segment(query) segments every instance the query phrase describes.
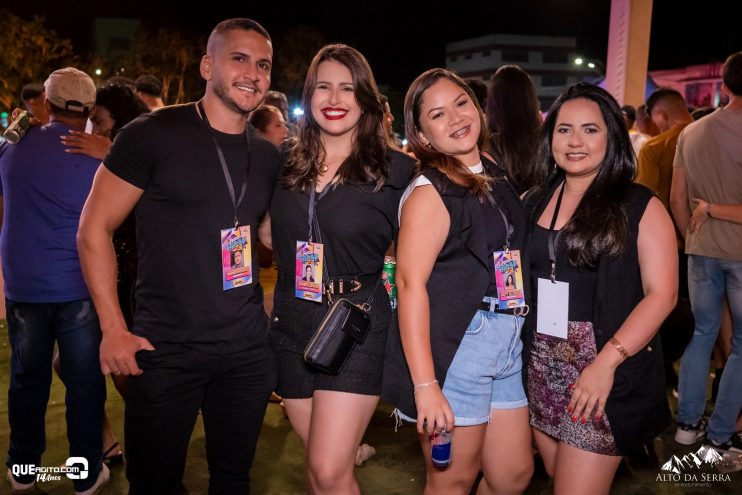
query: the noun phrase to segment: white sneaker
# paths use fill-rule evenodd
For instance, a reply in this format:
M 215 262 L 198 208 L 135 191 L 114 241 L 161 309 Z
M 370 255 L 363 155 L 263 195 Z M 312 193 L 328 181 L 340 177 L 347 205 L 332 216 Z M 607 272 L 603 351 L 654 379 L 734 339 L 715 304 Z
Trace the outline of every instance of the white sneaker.
M 110 471 L 108 467 L 102 462 L 100 471 L 96 481 L 89 489 L 82 491 L 74 491 L 75 495 L 93 495 L 97 494 L 102 487 L 107 484 L 110 478 Z
M 360 466 L 367 460 L 376 453 L 375 448 L 369 445 L 364 443 L 358 447 L 356 454 L 355 463 L 356 466 Z
M 699 422 L 694 425 L 678 422 L 676 432 L 674 438 L 675 442 L 684 445 L 692 445 L 705 436 L 706 421 L 703 417 Z
M 10 469 L 8 469 L 6 478 L 8 483 L 10 487 L 10 494 L 15 495 L 29 494 L 33 492 L 35 484 L 35 480 L 30 483 L 21 483 L 16 480 L 15 479 Z

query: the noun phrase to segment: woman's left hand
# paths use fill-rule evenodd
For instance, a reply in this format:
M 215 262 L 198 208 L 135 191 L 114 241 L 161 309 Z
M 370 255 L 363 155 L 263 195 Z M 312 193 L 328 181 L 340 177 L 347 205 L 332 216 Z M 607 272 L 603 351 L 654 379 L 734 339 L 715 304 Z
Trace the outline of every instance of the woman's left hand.
M 693 199 L 697 205 L 693 210 L 690 221 L 690 232 L 695 233 L 708 219 L 708 214 L 707 212 L 708 204 L 705 200 L 698 198 Z
M 94 158 L 102 160 L 105 156 L 111 145 L 111 140 L 106 137 L 89 134 L 75 130 L 70 130 L 68 135 L 61 135 L 62 144 L 67 147 L 65 151 L 71 153 L 84 154 Z
M 596 360 L 584 369 L 575 383 L 571 385 L 572 391 L 567 413 L 571 416 L 573 421 L 579 421 L 586 423 L 595 408 L 594 420 L 598 420 L 603 414 L 606 402 L 614 382 L 614 369 Z

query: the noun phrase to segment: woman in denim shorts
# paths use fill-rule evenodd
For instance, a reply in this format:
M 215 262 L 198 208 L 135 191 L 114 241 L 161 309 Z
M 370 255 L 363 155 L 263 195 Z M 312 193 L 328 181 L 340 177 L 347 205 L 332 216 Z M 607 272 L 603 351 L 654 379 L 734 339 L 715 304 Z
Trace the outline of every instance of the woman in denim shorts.
M 526 307 L 519 256 L 525 237 L 525 212 L 504 171 L 479 152 L 487 137 L 483 114 L 468 86 L 458 77 L 445 69 L 433 69 L 420 75 L 410 87 L 405 100 L 406 135 L 420 164 L 420 171 L 403 196 L 400 208 L 400 231 L 397 248 L 398 324 L 393 323 L 388 346 L 383 397 L 396 406 L 401 419 L 416 422 L 427 467 L 426 493 L 468 494 L 481 468 L 484 473 L 478 493 L 518 493 L 524 491 L 530 481 L 533 465 L 526 398 L 521 375 L 522 364 L 520 332 Z M 446 468 L 435 467 L 431 460 L 431 437 L 444 429 L 451 433 L 452 457 Z M 514 276 L 515 287 L 505 287 L 508 275 Z

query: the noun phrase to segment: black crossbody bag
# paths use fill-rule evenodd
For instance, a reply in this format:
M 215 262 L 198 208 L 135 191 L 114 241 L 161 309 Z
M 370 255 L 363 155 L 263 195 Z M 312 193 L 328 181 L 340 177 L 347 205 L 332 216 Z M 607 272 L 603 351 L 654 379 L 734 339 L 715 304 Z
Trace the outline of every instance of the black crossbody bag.
M 333 302 L 331 292 L 326 288 L 330 280 L 327 267 L 326 258 L 323 267 L 323 280 L 325 287 L 324 293 L 330 307 L 306 347 L 304 353 L 304 359 L 307 364 L 328 374 L 337 375 L 341 370 L 356 346 L 362 344 L 365 340 L 371 325 L 369 314 L 374 295 L 381 281 L 381 277 L 364 304 L 358 306 L 345 298 L 338 299 Z M 317 220 L 316 213 L 313 217 L 313 226 L 318 242 L 322 243 L 321 234 Z

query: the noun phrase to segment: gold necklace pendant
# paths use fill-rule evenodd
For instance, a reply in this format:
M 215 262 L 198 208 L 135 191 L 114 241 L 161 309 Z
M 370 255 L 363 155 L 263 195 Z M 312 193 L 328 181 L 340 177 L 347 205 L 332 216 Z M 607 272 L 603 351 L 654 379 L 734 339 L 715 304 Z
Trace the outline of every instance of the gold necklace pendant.
M 319 168 L 320 173 L 324 173 L 328 171 L 329 167 L 325 164 L 321 164 Z

